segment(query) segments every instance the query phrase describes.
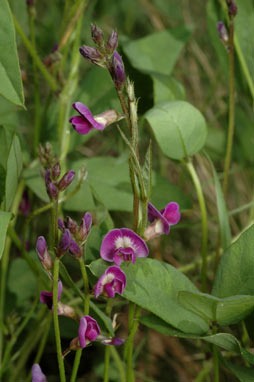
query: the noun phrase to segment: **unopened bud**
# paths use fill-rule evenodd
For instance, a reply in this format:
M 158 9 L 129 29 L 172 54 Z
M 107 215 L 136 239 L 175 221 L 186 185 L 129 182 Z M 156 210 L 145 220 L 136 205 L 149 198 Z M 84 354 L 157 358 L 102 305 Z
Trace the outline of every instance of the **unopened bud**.
M 111 34 L 108 39 L 106 46 L 106 52 L 110 55 L 112 55 L 115 50 L 117 49 L 118 43 L 118 34 L 116 30 L 113 30 Z
M 104 58 L 102 54 L 95 48 L 88 46 L 81 46 L 79 50 L 82 56 L 87 59 L 94 64 L 99 66 L 104 67 Z
M 52 261 L 50 254 L 48 253 L 47 244 L 45 239 L 43 236 L 39 236 L 41 237 L 38 237 L 36 245 L 36 250 L 39 258 L 43 266 L 46 270 L 48 270 L 52 269 L 53 264 Z
M 60 256 L 64 255 L 69 249 L 72 239 L 70 232 L 68 229 L 66 229 L 63 234 L 61 238 L 60 242 L 57 249 L 57 254 Z
M 61 218 L 58 218 L 58 228 L 63 232 L 64 232 L 66 228 L 64 222 Z
M 51 199 L 57 199 L 58 197 L 58 193 L 59 195 L 58 189 L 55 184 L 51 181 L 50 181 L 46 183 L 46 187 L 48 195 Z
M 93 24 L 91 26 L 91 36 L 95 44 L 99 46 L 100 47 L 102 47 L 104 43 L 104 38 L 102 30 L 97 25 Z
M 52 173 L 51 171 L 52 177 L 53 180 L 57 180 L 60 175 L 61 171 L 61 168 L 59 162 L 57 162 L 52 168 Z
M 121 57 L 117 51 L 115 51 L 112 58 L 112 77 L 115 84 L 116 88 L 120 90 L 123 88 L 125 81 L 126 78 L 124 69 L 124 65 Z
M 78 238 L 81 243 L 85 242 L 90 232 L 92 224 L 92 216 L 88 211 L 83 217 L 78 233 Z
M 231 0 L 229 4 L 228 5 L 228 9 L 229 15 L 235 17 L 238 11 L 238 9 L 234 1 L 235 0 Z
M 82 257 L 82 253 L 81 249 L 74 239 L 72 239 L 70 245 L 69 250 L 74 257 L 78 258 Z
M 66 220 L 66 225 L 68 229 L 69 229 L 72 234 L 75 234 L 78 230 L 78 225 L 75 220 L 72 219 L 68 216 Z
M 68 171 L 61 179 L 58 184 L 58 187 L 59 191 L 62 191 L 66 189 L 72 182 L 75 176 L 75 171 L 71 170 L 72 171 Z
M 227 29 L 225 25 L 222 21 L 219 21 L 217 24 L 217 28 L 219 36 L 223 44 L 223 45 L 227 46 L 228 44 L 229 38 Z

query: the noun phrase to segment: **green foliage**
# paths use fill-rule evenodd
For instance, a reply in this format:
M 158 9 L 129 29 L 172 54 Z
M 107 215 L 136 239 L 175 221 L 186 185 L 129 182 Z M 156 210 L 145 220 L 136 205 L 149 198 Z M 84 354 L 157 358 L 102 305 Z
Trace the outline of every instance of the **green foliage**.
M 1 259 L 3 252 L 5 243 L 6 235 L 9 223 L 12 215 L 10 212 L 0 211 L 0 259 Z
M 191 29 L 184 27 L 178 27 L 178 28 L 162 31 L 134 41 L 128 42 L 123 45 L 123 50 L 135 68 L 147 73 L 153 73 L 153 72 L 170 75 L 182 49 L 189 38 L 191 33 Z
M 17 52 L 14 27 L 10 10 L 9 5 L 7 0 L 3 0 L 1 5 L 0 12 L 0 41 L 1 49 L 5 54 L 1 54 L 0 63 L 0 81 L 1 85 L 0 90 L 0 94 L 13 103 L 20 106 L 24 106 L 24 98 L 21 77 Z
M 205 143 L 206 135 L 207 133 L 205 120 L 201 113 L 192 105 L 184 101 L 174 101 L 172 102 L 167 102 L 157 105 L 146 113 L 146 118 L 151 126 L 157 141 L 164 154 L 170 158 L 180 160 L 185 158 L 190 155 L 193 155 L 201 149 Z
M 184 309 L 177 301 L 177 295 L 180 290 L 187 290 L 196 291 L 194 284 L 179 271 L 165 262 L 160 262 L 154 259 L 137 259 L 135 264 L 123 264 L 121 267 L 125 273 L 127 278 L 127 285 L 123 295 L 124 297 L 156 315 L 174 327 L 186 333 L 201 334 L 208 332 L 208 326 L 205 321 L 196 314 Z M 90 264 L 91 271 L 97 276 L 101 275 L 104 264 L 100 259 Z
M 153 73 L 151 76 L 153 81 L 154 97 L 154 105 L 164 102 L 168 101 L 183 100 L 185 99 L 185 90 L 182 84 L 173 77 L 158 73 Z
M 239 322 L 252 312 L 254 307 L 254 297 L 250 296 L 241 296 L 237 295 L 232 297 L 222 298 L 218 298 L 207 294 L 187 291 L 180 291 L 178 295 L 178 299 L 179 303 L 183 305 L 187 309 L 198 314 L 205 320 L 210 324 L 214 322 L 222 326 L 232 325 Z
M 226 251 L 221 259 L 217 270 L 212 292 L 213 295 L 221 298 L 239 295 L 254 295 L 254 259 L 253 255 L 254 235 L 254 225 L 253 225 L 243 233 L 240 236 Z

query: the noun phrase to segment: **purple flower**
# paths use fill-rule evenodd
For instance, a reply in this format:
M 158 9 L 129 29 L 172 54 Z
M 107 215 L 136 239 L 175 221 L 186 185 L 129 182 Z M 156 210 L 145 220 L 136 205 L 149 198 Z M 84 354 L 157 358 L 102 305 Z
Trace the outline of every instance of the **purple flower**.
M 51 269 L 53 265 L 52 260 L 47 248 L 47 244 L 45 239 L 43 236 L 39 236 L 41 237 L 38 237 L 36 245 L 36 250 L 39 258 L 42 264 L 46 270 L 50 270 Z
M 51 310 L 53 310 L 53 293 L 51 292 L 42 291 L 40 294 L 40 302 L 47 305 L 47 307 Z M 63 285 L 62 287 L 62 283 L 59 279 L 58 284 L 57 302 L 58 300 L 59 302 L 62 293 Z
M 32 367 L 32 382 L 47 382 L 46 376 L 43 373 L 41 369 L 39 364 L 34 364 Z
M 99 46 L 103 46 L 104 42 L 104 38 L 102 30 L 97 25 L 93 24 L 91 26 L 91 36 L 95 44 Z
M 75 176 L 75 171 L 71 170 L 66 173 L 65 173 L 61 179 L 58 184 L 58 189 L 61 191 L 65 190 L 72 182 Z
M 124 67 L 124 65 L 121 57 L 117 51 L 115 51 L 112 58 L 112 74 L 111 74 L 116 87 L 117 87 L 117 89 L 121 90 L 125 82 L 126 77 Z
M 75 257 L 78 258 L 82 257 L 82 253 L 81 249 L 74 239 L 71 239 L 71 240 L 69 248 L 70 253 Z
M 52 168 L 52 176 L 53 180 L 57 180 L 60 175 L 61 171 L 61 168 L 59 163 L 57 162 Z
M 100 250 L 100 254 L 103 259 L 107 261 L 113 262 L 114 261 L 116 265 L 120 265 L 122 261 L 132 261 L 133 265 L 135 263 L 136 257 L 148 257 L 148 248 L 144 240 L 131 230 L 126 228 L 122 228 L 120 229 L 114 229 L 109 232 L 104 238 Z
M 83 348 L 89 343 L 96 340 L 97 337 L 100 333 L 100 329 L 95 319 L 94 319 L 88 315 L 86 316 L 82 316 L 80 320 L 79 333 L 79 343 L 81 348 Z
M 98 298 L 98 296 L 102 294 L 106 294 L 109 298 L 113 298 L 115 297 L 115 293 L 122 294 L 124 289 L 126 285 L 126 278 L 125 274 L 119 267 L 115 266 L 110 266 L 105 272 L 99 279 L 96 285 L 95 286 L 94 293 L 96 298 Z
M 178 223 L 180 219 L 180 215 L 179 206 L 177 202 L 171 202 L 166 205 L 166 207 L 160 211 L 155 208 L 150 202 L 148 205 L 148 219 L 152 224 L 148 226 L 144 234 L 145 237 L 148 241 L 155 237 L 162 234 L 168 234 L 170 230 L 170 226 Z
M 21 201 L 19 205 L 19 210 L 24 216 L 28 216 L 30 212 L 30 202 L 28 192 L 26 189 L 23 193 Z
M 91 112 L 87 106 L 80 102 L 76 102 L 72 105 L 75 110 L 79 112 L 80 116 L 75 116 L 70 118 L 68 122 L 71 122 L 73 127 L 78 133 L 83 135 L 87 134 L 92 130 L 96 129 L 97 130 L 102 130 L 110 124 L 119 120 L 117 113 L 113 110 L 109 110 L 94 117 Z

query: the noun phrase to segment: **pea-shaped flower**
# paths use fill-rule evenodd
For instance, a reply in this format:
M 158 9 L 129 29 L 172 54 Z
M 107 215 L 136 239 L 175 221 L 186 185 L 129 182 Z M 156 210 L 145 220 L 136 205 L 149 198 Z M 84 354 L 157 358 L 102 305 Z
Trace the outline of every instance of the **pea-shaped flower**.
M 53 310 L 53 292 L 49 292 L 43 291 L 40 294 L 40 302 L 47 305 L 47 307 L 51 310 Z M 60 300 L 62 292 L 63 286 L 61 281 L 59 279 L 58 283 L 57 300 L 58 301 Z
M 146 240 L 150 240 L 157 236 L 163 234 L 167 235 L 170 230 L 170 226 L 178 223 L 181 216 L 178 203 L 174 202 L 171 202 L 166 205 L 166 207 L 160 211 L 155 208 L 152 203 L 148 203 L 148 219 L 152 224 L 146 228 L 144 235 Z
M 80 320 L 79 333 L 79 343 L 81 348 L 83 348 L 89 343 L 96 340 L 97 337 L 100 333 L 100 329 L 98 324 L 95 319 L 94 320 L 91 316 L 87 315 L 88 316 L 82 316 Z
M 76 102 L 71 106 L 81 115 L 72 117 L 68 121 L 72 123 L 73 128 L 80 134 L 86 135 L 92 130 L 96 129 L 97 130 L 102 130 L 108 125 L 117 121 L 120 119 L 117 113 L 113 110 L 109 110 L 100 114 L 93 116 L 91 112 L 88 107 L 84 104 L 80 102 Z
M 98 296 L 102 294 L 106 295 L 110 298 L 114 298 L 116 293 L 121 294 L 122 294 L 124 289 L 126 285 L 126 277 L 124 273 L 119 267 L 115 266 L 110 266 L 105 272 L 99 279 L 96 285 L 95 286 L 94 293 L 96 298 L 98 298 Z
M 43 373 L 41 369 L 39 364 L 34 364 L 32 367 L 32 382 L 47 382 L 46 376 Z
M 115 262 L 116 265 L 120 265 L 122 261 L 132 261 L 133 265 L 135 262 L 137 257 L 147 257 L 149 251 L 147 246 L 143 239 L 130 229 L 124 228 L 119 229 L 114 229 L 109 232 L 104 238 L 100 250 L 100 254 L 103 259 L 110 262 Z

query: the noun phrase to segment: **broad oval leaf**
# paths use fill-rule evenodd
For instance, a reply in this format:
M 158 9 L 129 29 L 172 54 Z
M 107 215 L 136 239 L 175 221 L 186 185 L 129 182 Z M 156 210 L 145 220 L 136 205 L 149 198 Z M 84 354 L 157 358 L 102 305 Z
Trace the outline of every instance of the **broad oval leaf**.
M 218 298 L 204 293 L 184 291 L 180 291 L 178 295 L 178 300 L 185 308 L 190 310 L 199 315 L 209 323 L 216 322 L 220 325 L 225 326 L 234 324 L 240 321 L 253 311 L 254 307 L 254 296 L 236 296 L 224 298 Z
M 172 159 L 176 159 L 180 160 L 188 156 L 196 154 L 204 145 L 206 140 L 207 131 L 205 119 L 199 111 L 192 105 L 184 101 L 173 101 L 171 102 L 165 102 L 157 105 L 148 111 L 145 116 L 153 131 L 156 139 L 160 147 L 165 155 Z
M 127 299 L 135 303 L 145 309 L 153 313 L 174 327 L 186 333 L 190 333 L 199 335 L 207 332 L 209 328 L 207 323 L 200 317 L 194 313 L 187 310 L 178 303 L 177 298 L 179 290 L 186 290 L 197 291 L 196 287 L 192 284 L 190 280 L 179 271 L 167 263 L 147 258 L 149 259 L 137 259 L 135 264 L 122 264 L 121 267 L 125 273 L 127 278 L 127 285 L 124 291 L 123 296 Z M 103 272 L 105 268 L 105 262 L 98 260 L 90 264 L 90 269 L 96 276 L 100 276 Z
M 220 261 L 216 274 L 213 287 L 212 294 L 218 297 L 228 297 L 236 295 L 249 295 L 254 296 L 254 258 L 253 254 L 254 242 L 254 225 L 253 225 L 243 233 L 240 236 L 226 251 Z
M 2 0 L 0 10 L 0 44 L 1 48 L 0 61 L 0 93 L 7 99 L 13 103 L 17 105 L 24 106 L 24 99 L 21 76 L 17 52 L 14 27 L 10 10 L 9 5 L 7 0 Z

